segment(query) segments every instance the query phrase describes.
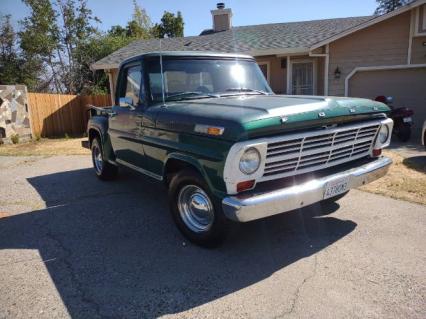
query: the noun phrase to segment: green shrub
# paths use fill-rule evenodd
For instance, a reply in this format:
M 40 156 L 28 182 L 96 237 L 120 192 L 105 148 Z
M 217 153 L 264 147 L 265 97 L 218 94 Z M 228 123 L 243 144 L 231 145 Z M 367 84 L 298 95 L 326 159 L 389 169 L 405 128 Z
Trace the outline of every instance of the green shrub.
M 33 138 L 34 140 L 38 142 L 39 141 L 41 140 L 41 134 L 40 133 L 36 133 Z
M 14 134 L 11 136 L 11 140 L 13 144 L 18 144 L 19 142 L 19 134 Z

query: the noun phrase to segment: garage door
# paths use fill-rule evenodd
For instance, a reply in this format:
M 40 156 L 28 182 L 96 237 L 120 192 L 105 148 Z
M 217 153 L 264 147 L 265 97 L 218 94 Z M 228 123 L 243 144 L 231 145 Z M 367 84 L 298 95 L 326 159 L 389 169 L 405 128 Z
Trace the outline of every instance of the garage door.
M 385 70 L 375 71 L 364 71 L 356 73 L 349 81 L 349 96 L 360 97 L 364 97 L 374 99 L 377 95 L 394 96 L 394 107 L 405 106 L 413 109 L 415 113 L 414 118 L 414 128 L 413 135 L 418 138 L 421 133 L 421 128 L 424 120 L 426 120 L 426 68 L 416 68 L 412 69 Z

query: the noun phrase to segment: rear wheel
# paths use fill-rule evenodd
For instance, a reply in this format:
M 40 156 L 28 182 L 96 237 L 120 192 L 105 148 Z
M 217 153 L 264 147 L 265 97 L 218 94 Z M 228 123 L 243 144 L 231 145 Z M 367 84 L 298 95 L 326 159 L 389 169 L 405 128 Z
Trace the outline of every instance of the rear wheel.
M 117 176 L 118 170 L 117 166 L 111 164 L 106 161 L 105 160 L 103 155 L 102 148 L 100 141 L 98 137 L 96 137 L 91 144 L 92 160 L 96 175 L 103 180 L 109 180 L 113 179 Z
M 221 244 L 225 238 L 229 227 L 230 221 L 226 219 L 223 213 L 220 201 L 211 194 L 207 185 L 202 177 L 195 171 L 191 169 L 184 169 L 172 177 L 169 188 L 169 202 L 172 216 L 174 221 L 178 228 L 185 237 L 192 242 L 198 245 L 206 247 L 215 247 Z

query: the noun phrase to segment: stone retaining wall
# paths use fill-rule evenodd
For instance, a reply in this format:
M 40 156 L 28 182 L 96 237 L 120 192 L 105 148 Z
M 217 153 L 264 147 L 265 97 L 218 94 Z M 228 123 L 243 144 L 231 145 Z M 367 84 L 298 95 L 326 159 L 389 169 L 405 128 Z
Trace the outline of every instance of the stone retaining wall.
M 28 107 L 27 92 L 26 86 L 22 85 L 0 85 L 0 138 L 6 143 L 11 141 L 11 137 L 15 135 L 19 135 L 19 141 L 26 140 L 31 138 L 31 131 Z

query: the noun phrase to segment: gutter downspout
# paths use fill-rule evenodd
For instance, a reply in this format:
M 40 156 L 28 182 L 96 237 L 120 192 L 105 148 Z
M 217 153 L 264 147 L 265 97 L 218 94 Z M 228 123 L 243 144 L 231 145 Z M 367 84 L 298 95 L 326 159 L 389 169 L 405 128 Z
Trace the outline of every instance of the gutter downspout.
M 291 60 L 290 60 L 291 58 L 289 54 L 286 59 L 287 59 L 287 65 L 286 84 L 287 88 L 286 89 L 286 95 L 291 95 L 292 93 L 292 86 L 291 82 L 292 80 L 291 71 L 292 73 Z
M 325 49 L 326 49 L 326 53 L 318 53 L 316 54 L 309 51 L 309 56 L 312 57 L 325 57 L 324 76 L 324 95 L 327 96 L 328 96 L 329 83 L 328 84 L 329 72 L 329 44 L 326 44 Z

